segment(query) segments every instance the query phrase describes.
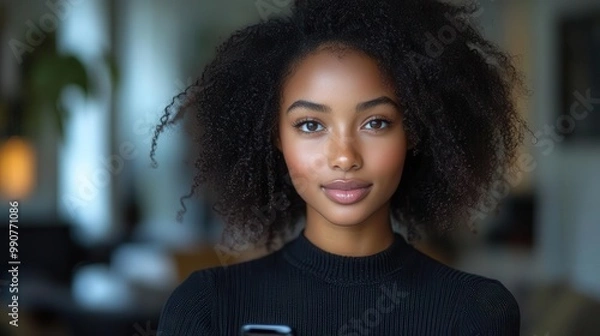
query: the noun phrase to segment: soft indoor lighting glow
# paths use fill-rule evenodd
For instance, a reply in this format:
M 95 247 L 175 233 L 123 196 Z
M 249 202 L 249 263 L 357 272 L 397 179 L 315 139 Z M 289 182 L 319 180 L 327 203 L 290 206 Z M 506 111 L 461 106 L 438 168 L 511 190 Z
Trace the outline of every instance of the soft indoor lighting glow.
M 23 138 L 17 137 L 12 137 L 0 144 L 0 193 L 8 199 L 23 199 L 27 197 L 34 187 L 36 174 L 36 168 L 35 151 L 31 144 Z

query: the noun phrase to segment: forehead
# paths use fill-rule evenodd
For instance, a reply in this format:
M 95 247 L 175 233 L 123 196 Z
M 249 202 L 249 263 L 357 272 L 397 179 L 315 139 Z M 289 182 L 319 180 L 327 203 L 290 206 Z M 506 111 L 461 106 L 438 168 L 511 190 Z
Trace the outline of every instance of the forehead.
M 391 92 L 391 88 L 374 59 L 359 51 L 348 49 L 341 51 L 322 48 L 309 54 L 295 64 L 293 71 L 286 79 L 282 88 L 284 97 L 299 96 L 314 96 L 348 94 L 354 95 L 363 94 L 369 96 L 374 94 Z

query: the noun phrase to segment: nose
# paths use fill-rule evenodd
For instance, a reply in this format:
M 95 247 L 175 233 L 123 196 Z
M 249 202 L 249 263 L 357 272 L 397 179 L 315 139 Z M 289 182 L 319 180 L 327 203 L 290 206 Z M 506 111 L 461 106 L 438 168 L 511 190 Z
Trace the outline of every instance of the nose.
M 328 141 L 327 153 L 330 169 L 347 171 L 360 169 L 363 165 L 362 158 L 355 139 L 351 136 L 341 137 L 337 136 Z

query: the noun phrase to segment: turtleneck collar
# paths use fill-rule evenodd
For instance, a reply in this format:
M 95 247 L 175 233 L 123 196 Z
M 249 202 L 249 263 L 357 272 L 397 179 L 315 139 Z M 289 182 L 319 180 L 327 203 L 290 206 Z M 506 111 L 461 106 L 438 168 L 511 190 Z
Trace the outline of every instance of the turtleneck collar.
M 299 236 L 284 246 L 282 250 L 284 258 L 291 264 L 328 282 L 339 284 L 357 284 L 376 283 L 382 281 L 392 274 L 402 269 L 414 252 L 413 247 L 407 243 L 402 235 L 394 233 L 395 238 L 392 244 L 384 250 L 373 255 L 356 257 L 338 255 L 323 250 L 312 243 L 304 234 L 303 229 Z

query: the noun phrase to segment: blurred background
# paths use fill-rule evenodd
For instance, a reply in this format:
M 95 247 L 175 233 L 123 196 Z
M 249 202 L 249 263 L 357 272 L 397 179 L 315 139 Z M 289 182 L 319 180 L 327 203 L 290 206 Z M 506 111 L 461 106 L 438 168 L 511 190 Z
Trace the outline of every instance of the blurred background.
M 169 129 L 162 137 L 157 151 L 158 169 L 152 169 L 149 154 L 155 124 L 171 98 L 191 83 L 214 53 L 214 48 L 238 27 L 287 12 L 291 1 L 281 0 L 166 1 L 118 0 L 2 0 L 0 8 L 0 189 L 4 264 L 18 259 L 19 328 L 10 326 L 13 274 L 4 272 L 0 278 L 2 308 L 0 335 L 155 335 L 160 309 L 173 288 L 195 269 L 238 262 L 259 256 L 264 252 L 252 249 L 228 250 L 218 244 L 222 224 L 212 211 L 209 197 L 192 199 L 182 223 L 176 222 L 180 196 L 188 192 L 194 172 L 184 153 L 192 146 L 180 125 Z M 600 0 L 479 0 L 481 9 L 476 16 L 484 35 L 514 55 L 532 95 L 519 101 L 519 108 L 538 140 L 528 137 L 520 155 L 518 168 L 494 187 L 494 197 L 473 212 L 473 221 L 446 237 L 429 237 L 416 247 L 450 266 L 500 280 L 516 297 L 522 310 L 522 335 L 600 335 Z M 10 211 L 18 211 L 18 230 L 9 234 Z M 18 242 L 17 259 L 9 254 L 10 240 Z M 468 227 L 477 228 L 475 236 Z M 499 211 L 490 210 L 499 203 Z

